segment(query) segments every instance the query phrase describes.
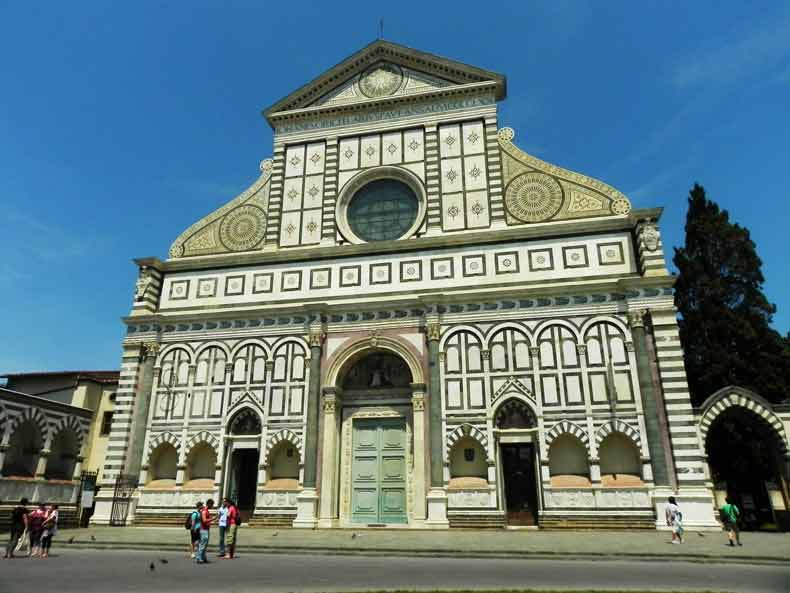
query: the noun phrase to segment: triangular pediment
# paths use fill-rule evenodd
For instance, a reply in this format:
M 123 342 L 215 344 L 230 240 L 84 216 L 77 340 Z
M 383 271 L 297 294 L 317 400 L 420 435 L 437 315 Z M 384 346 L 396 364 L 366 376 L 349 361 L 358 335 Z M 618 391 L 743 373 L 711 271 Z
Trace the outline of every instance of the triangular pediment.
M 497 73 L 386 41 L 380 40 L 372 43 L 265 110 L 264 114 L 267 118 L 276 113 L 323 106 L 330 107 L 435 91 L 451 87 L 481 83 L 491 83 L 495 89 L 496 99 L 502 99 L 505 95 L 505 77 Z

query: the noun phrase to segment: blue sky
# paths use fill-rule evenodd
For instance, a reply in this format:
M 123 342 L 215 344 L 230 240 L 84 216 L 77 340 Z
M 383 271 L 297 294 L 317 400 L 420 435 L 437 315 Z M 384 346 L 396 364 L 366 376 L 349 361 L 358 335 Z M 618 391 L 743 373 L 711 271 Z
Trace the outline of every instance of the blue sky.
M 750 229 L 764 263 L 767 297 L 779 307 L 774 326 L 784 334 L 790 327 L 790 281 L 786 269 L 790 174 L 790 5 L 786 2 L 460 2 L 128 2 L 0 2 L 0 328 L 0 372 L 118 367 L 123 327 L 119 319 L 130 311 L 135 273 L 131 257 L 165 256 L 172 240 L 186 227 L 235 196 L 257 177 L 258 162 L 271 154 L 271 131 L 258 112 L 376 38 L 377 20 L 383 16 L 385 39 L 507 74 L 509 96 L 500 109 L 500 124 L 515 128 L 517 144 L 538 157 L 607 181 L 628 195 L 636 207 L 665 206 L 662 228 L 666 245 L 682 242 L 687 192 L 696 180 L 739 222 Z

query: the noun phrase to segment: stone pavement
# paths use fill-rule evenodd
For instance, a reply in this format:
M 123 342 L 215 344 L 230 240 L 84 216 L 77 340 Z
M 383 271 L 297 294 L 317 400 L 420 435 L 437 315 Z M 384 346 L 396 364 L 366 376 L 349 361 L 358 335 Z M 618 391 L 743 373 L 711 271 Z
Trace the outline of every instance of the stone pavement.
M 671 545 L 669 532 L 489 530 L 406 530 L 384 529 L 337 530 L 267 529 L 241 527 L 238 548 L 248 552 L 420 556 L 519 558 L 562 557 L 615 559 L 620 558 L 656 559 L 670 557 L 711 562 L 724 560 L 751 563 L 785 563 L 790 561 L 790 534 L 762 533 L 742 533 L 743 547 L 729 548 L 726 544 L 726 535 L 722 532 L 687 532 L 684 545 Z M 59 532 L 53 545 L 62 546 L 71 540 L 74 547 L 154 550 L 186 550 L 189 534 L 182 528 L 123 527 L 92 527 L 85 529 L 64 529 Z M 211 539 L 212 550 L 217 544 L 218 530 L 212 528 Z

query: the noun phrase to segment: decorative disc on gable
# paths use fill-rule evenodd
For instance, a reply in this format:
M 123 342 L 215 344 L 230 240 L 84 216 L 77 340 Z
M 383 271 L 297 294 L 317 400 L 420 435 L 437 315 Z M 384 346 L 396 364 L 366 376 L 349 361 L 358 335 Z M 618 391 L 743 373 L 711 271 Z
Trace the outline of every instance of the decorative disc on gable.
M 401 69 L 397 65 L 385 63 L 372 66 L 361 75 L 359 83 L 359 88 L 366 97 L 371 98 L 375 98 L 387 96 L 394 94 L 400 86 L 403 79 L 403 74 Z
M 561 187 L 555 179 L 547 174 L 536 172 L 529 172 L 520 175 L 513 179 L 507 187 L 505 194 L 505 204 L 510 214 L 523 222 L 542 222 L 550 219 L 561 209 L 563 202 L 563 192 Z
M 252 205 L 243 205 L 234 209 L 223 218 L 220 228 L 220 239 L 225 247 L 232 251 L 241 251 L 250 249 L 257 245 L 263 239 L 265 231 L 265 213 L 262 209 Z

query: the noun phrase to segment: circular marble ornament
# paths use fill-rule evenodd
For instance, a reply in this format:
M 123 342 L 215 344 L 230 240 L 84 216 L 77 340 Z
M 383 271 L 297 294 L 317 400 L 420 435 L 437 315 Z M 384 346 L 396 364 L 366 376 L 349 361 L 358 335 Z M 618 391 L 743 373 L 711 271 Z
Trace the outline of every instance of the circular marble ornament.
M 499 129 L 497 133 L 498 137 L 501 141 L 508 142 L 512 142 L 515 136 L 515 132 L 512 128 L 508 127 L 504 127 Z
M 257 245 L 264 237 L 266 216 L 264 211 L 259 207 L 251 205 L 242 205 L 229 212 L 222 220 L 219 231 L 220 239 L 224 246 L 232 251 L 241 251 L 250 249 Z
M 550 219 L 561 209 L 563 201 L 563 194 L 561 186 L 554 178 L 546 174 L 538 172 L 529 172 L 517 176 L 508 186 L 505 193 L 505 204 L 511 215 L 524 222 L 542 222 Z
M 613 201 L 611 205 L 611 210 L 613 214 L 618 215 L 623 215 L 628 214 L 631 210 L 631 206 L 627 199 L 620 198 Z
M 364 95 L 369 98 L 376 98 L 393 95 L 400 86 L 403 79 L 403 74 L 401 69 L 397 65 L 385 63 L 373 66 L 367 70 L 361 75 L 359 83 L 359 88 Z

